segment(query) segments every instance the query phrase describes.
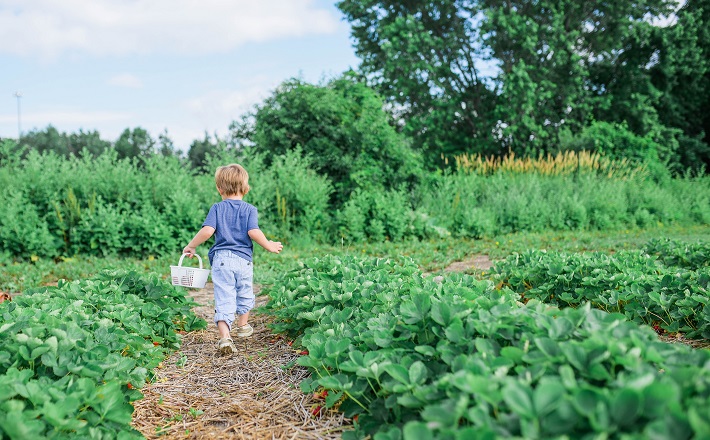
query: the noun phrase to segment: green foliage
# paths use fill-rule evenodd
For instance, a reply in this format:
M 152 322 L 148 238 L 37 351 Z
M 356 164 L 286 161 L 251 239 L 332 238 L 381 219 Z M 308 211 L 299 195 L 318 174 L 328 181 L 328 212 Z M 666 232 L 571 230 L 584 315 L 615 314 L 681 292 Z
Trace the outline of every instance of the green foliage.
M 111 147 L 111 143 L 101 139 L 97 131 L 84 132 L 81 128 L 78 133 L 73 133 L 69 134 L 60 132 L 50 124 L 45 130 L 32 130 L 22 135 L 21 145 L 25 148 L 39 152 L 54 152 L 62 156 L 67 157 L 74 155 L 89 154 L 96 157 Z
M 710 130 L 710 33 L 708 24 L 710 23 L 710 3 L 706 0 L 691 0 L 686 2 L 677 14 L 677 21 L 662 32 L 658 63 L 651 68 L 653 85 L 662 93 L 657 106 L 660 119 L 666 126 L 680 128 L 684 134 L 680 137 L 679 161 L 686 167 L 696 170 L 710 166 L 710 146 L 707 141 Z
M 483 175 L 463 171 L 425 174 L 417 188 L 403 185 L 389 189 L 369 181 L 353 186 L 353 192 L 340 204 L 333 204 L 334 185 L 327 176 L 316 173 L 316 158 L 297 147 L 267 159 L 257 148 L 227 149 L 206 156 L 203 172 L 194 171 L 177 157 L 154 155 L 140 159 L 120 159 L 112 149 L 96 157 L 87 155 L 65 158 L 51 152 L 42 154 L 31 150 L 24 158 L 14 144 L 5 142 L 0 148 L 0 202 L 7 208 L 0 212 L 0 254 L 24 259 L 79 255 L 144 257 L 177 253 L 200 227 L 210 206 L 220 199 L 215 187 L 213 173 L 217 166 L 235 162 L 243 164 L 250 174 L 251 191 L 244 199 L 259 209 L 261 227 L 273 238 L 289 242 L 348 243 L 408 240 L 447 236 L 478 238 L 519 231 L 624 229 L 637 227 L 646 228 L 660 224 L 710 225 L 710 180 L 703 177 L 671 178 L 666 174 L 653 181 L 639 174 L 623 174 L 616 178 L 592 171 L 558 175 L 496 171 Z
M 496 93 L 486 83 L 481 72 L 488 49 L 481 46 L 477 25 L 478 6 L 466 1 L 426 2 L 370 1 L 344 0 L 336 4 L 351 24 L 356 52 L 362 60 L 361 68 L 368 76 L 382 95 L 397 105 L 397 112 L 407 123 L 405 130 L 412 138 L 417 148 L 426 151 L 428 162 L 438 161 L 441 154 L 451 155 L 467 151 L 495 153 L 498 148 L 491 134 L 495 124 L 494 110 L 499 103 Z
M 148 157 L 154 153 L 154 149 L 155 141 L 146 130 L 139 127 L 137 127 L 132 130 L 128 128 L 124 130 L 114 144 L 114 148 L 117 152 L 118 158 L 133 158 Z
M 191 308 L 194 304 L 184 293 L 154 276 L 143 276 L 127 271 L 114 271 L 103 273 L 91 279 L 26 292 L 12 301 L 0 304 L 0 343 L 4 347 L 0 357 L 0 409 L 0 437 L 20 438 L 114 438 L 118 432 L 120 438 L 141 438 L 130 426 L 133 408 L 130 402 L 143 397 L 139 390 L 149 376 L 149 370 L 156 367 L 166 354 L 179 347 L 178 331 L 203 329 L 207 324 L 192 313 Z
M 476 238 L 519 231 L 572 230 L 604 230 L 651 226 L 658 223 L 705 224 L 710 204 L 710 182 L 707 178 L 693 179 L 677 179 L 660 182 L 638 179 L 613 179 L 592 174 L 564 176 L 548 176 L 533 174 L 497 173 L 489 177 L 474 174 L 457 173 L 440 175 L 430 186 L 420 188 L 419 208 L 431 214 L 436 225 L 446 228 L 457 236 Z
M 27 258 L 33 255 L 54 256 L 58 254 L 60 249 L 60 242 L 58 238 L 50 233 L 47 223 L 43 221 L 36 207 L 29 203 L 29 199 L 21 192 L 0 196 L 0 201 L 5 208 L 0 216 L 0 248 L 18 258 Z
M 414 236 L 420 238 L 426 238 L 433 235 L 434 229 L 425 222 L 415 222 L 419 215 L 412 211 L 407 195 L 404 191 L 389 191 L 375 190 L 367 191 L 355 190 L 338 214 L 339 234 L 345 240 L 354 242 L 371 240 L 377 242 L 386 241 L 397 241 Z
M 698 270 L 710 265 L 710 242 L 706 243 L 701 241 L 694 243 L 689 243 L 677 240 L 669 239 L 660 239 L 656 238 L 648 241 L 643 248 L 644 252 L 657 258 L 663 265 L 671 267 L 681 267 L 690 270 Z
M 668 147 L 674 143 L 674 139 L 664 139 L 665 145 L 656 142 L 651 135 L 639 136 L 629 130 L 625 123 L 617 124 L 605 122 L 594 122 L 573 136 L 569 130 L 561 130 L 560 135 L 560 149 L 564 150 L 587 151 L 597 152 L 613 160 L 628 159 L 637 164 L 646 164 L 654 173 L 666 173 L 664 164 L 673 159 L 677 153 Z
M 429 160 L 436 160 L 441 155 L 466 153 L 499 154 L 505 151 L 536 156 L 556 148 L 559 129 L 577 133 L 593 119 L 618 123 L 627 121 L 633 132 L 643 136 L 664 131 L 656 106 L 660 95 L 651 78 L 651 69 L 666 52 L 661 42 L 663 31 L 650 23 L 654 18 L 670 14 L 677 4 L 669 0 L 645 0 L 640 2 L 514 1 L 486 1 L 400 2 L 389 0 L 344 0 L 336 3 L 351 25 L 356 51 L 363 61 L 362 68 L 378 91 L 395 105 L 416 145 L 428 152 Z M 685 34 L 692 35 L 694 28 L 688 28 Z M 702 75 L 700 67 L 694 70 Z
M 496 290 L 492 283 L 463 275 L 447 276 L 440 285 L 423 276 L 412 262 L 327 256 L 306 261 L 298 269 L 286 274 L 269 293 L 271 299 L 264 308 L 277 318 L 272 328 L 296 338 L 309 352 L 297 361 L 311 370 L 313 376 L 301 382 L 302 391 L 328 390 L 327 407 L 337 406 L 347 417 L 359 415 L 354 431 L 343 435 L 348 438 L 489 438 L 505 437 L 546 438 L 561 436 L 576 438 L 598 435 L 652 437 L 669 431 L 681 439 L 703 434 L 707 428 L 700 415 L 709 411 L 708 390 L 710 352 L 659 342 L 651 330 L 626 321 L 623 316 L 595 310 L 585 306 L 560 310 L 533 300 L 522 306 L 510 289 Z
M 535 299 L 563 307 L 576 307 L 588 302 L 593 306 L 611 312 L 623 313 L 629 320 L 661 328 L 668 332 L 681 332 L 692 338 L 710 338 L 710 271 L 707 267 L 707 260 L 702 261 L 710 248 L 707 244 L 698 244 L 693 256 L 688 260 L 677 260 L 677 247 L 652 241 L 648 246 L 649 250 L 661 254 L 660 260 L 637 251 L 620 252 L 611 256 L 600 253 L 586 254 L 573 254 L 539 251 L 528 251 L 510 256 L 494 266 L 494 279 L 520 293 L 524 300 Z M 691 267 L 685 270 L 675 266 L 664 266 L 661 261 L 671 264 L 684 264 Z M 697 264 L 705 267 L 693 268 Z
M 198 139 L 193 141 L 190 146 L 188 151 L 187 158 L 194 169 L 200 170 L 204 170 L 209 155 L 217 155 L 225 151 L 226 145 L 217 139 L 213 141 L 208 133 L 205 133 L 204 139 L 200 140 Z
M 337 205 L 343 203 L 355 188 L 393 188 L 415 182 L 421 167 L 420 157 L 412 151 L 404 137 L 390 123 L 390 117 L 384 112 L 382 99 L 353 74 L 347 74 L 324 85 L 314 85 L 295 79 L 282 83 L 272 96 L 256 109 L 252 139 L 258 151 L 268 152 L 267 159 L 281 155 L 301 147 L 302 154 L 309 155 L 314 170 L 330 179 L 334 188 L 333 198 Z M 235 131 L 244 131 L 244 127 L 234 127 Z

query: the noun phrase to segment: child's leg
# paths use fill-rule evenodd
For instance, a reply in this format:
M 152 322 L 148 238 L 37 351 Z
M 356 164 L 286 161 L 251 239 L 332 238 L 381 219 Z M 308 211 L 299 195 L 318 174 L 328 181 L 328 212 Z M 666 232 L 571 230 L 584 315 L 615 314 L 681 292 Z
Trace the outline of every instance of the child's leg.
M 234 259 L 224 255 L 217 253 L 214 258 L 212 269 L 212 279 L 214 286 L 215 312 L 214 321 L 217 326 L 219 334 L 222 339 L 230 337 L 229 333 L 233 323 L 237 306 L 236 301 L 237 291 L 236 291 L 234 266 L 232 262 Z
M 240 259 L 239 264 L 239 269 L 236 276 L 237 283 L 236 286 L 236 303 L 237 323 L 237 327 L 243 327 L 247 325 L 250 313 L 255 304 L 255 296 L 253 292 L 253 267 L 252 263 L 246 260 Z
M 246 325 L 248 322 L 248 320 L 250 312 L 249 313 L 248 311 L 243 314 L 237 316 L 237 325 L 238 327 L 242 327 Z

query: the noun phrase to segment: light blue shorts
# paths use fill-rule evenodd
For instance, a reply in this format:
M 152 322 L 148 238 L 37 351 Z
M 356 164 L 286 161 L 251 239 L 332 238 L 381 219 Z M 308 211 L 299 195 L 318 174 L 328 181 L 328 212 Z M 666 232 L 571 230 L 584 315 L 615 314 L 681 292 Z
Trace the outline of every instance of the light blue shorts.
M 222 250 L 215 253 L 212 264 L 212 280 L 214 285 L 215 313 L 214 319 L 215 323 L 222 321 L 226 322 L 231 330 L 232 324 L 235 318 L 235 314 L 240 315 L 245 314 L 255 306 L 255 296 L 253 292 L 253 264 L 232 251 Z

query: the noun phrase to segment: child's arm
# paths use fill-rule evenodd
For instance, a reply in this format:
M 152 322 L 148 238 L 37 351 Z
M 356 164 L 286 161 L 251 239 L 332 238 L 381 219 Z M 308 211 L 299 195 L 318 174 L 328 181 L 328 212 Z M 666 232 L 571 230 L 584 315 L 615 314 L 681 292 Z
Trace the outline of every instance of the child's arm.
M 279 253 L 283 248 L 282 242 L 276 242 L 268 240 L 260 229 L 252 229 L 248 231 L 249 237 L 255 242 L 261 246 L 268 251 L 274 253 Z
M 203 226 L 202 228 L 188 244 L 183 250 L 183 254 L 187 254 L 190 259 L 195 255 L 196 247 L 208 240 L 215 232 L 215 228 L 208 226 Z

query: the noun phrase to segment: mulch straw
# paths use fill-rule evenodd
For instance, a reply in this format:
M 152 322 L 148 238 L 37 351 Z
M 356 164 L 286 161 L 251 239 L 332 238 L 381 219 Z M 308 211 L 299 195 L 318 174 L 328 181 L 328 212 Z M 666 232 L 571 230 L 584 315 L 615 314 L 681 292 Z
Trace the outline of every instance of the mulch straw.
M 216 344 L 218 337 L 213 321 L 213 287 L 209 283 L 206 288 L 192 293 L 201 306 L 194 310 L 211 324 L 207 330 L 189 333 L 183 336 L 181 349 L 163 362 L 162 367 L 155 370 L 156 379 L 141 390 L 145 397 L 134 403 L 135 410 L 132 425 L 147 438 L 317 439 L 337 439 L 352 423 L 335 410 L 323 410 L 315 417 L 312 412 L 324 403 L 302 393 L 299 387 L 300 381 L 309 375 L 307 369 L 293 364 L 299 355 L 284 339 L 272 334 L 265 326 L 271 318 L 265 315 L 253 314 L 250 320 L 255 332 L 251 337 L 242 339 L 233 336 L 238 353 L 231 356 L 223 356 L 218 353 Z M 267 297 L 257 297 L 257 306 L 266 302 Z

